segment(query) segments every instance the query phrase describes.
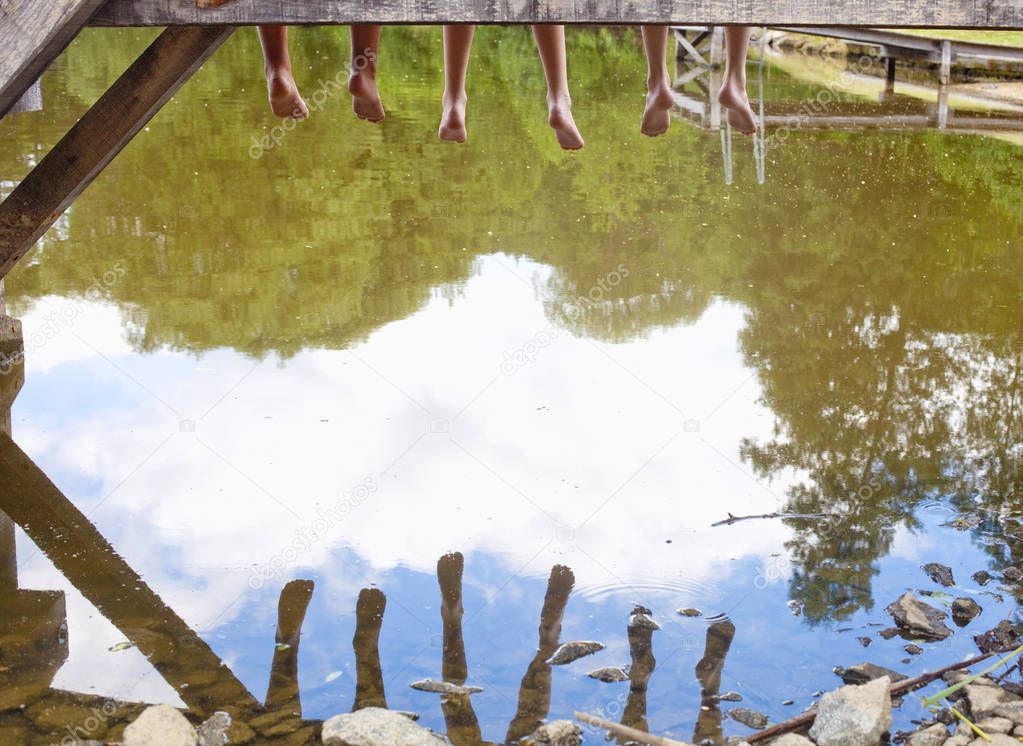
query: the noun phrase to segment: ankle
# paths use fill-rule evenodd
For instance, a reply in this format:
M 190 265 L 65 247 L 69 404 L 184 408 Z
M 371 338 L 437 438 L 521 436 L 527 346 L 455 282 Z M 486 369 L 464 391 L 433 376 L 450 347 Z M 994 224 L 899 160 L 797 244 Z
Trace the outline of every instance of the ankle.
M 646 81 L 647 88 L 650 93 L 658 92 L 668 87 L 667 76 L 667 71 L 665 70 L 662 74 L 656 75 L 648 74 Z
M 464 90 L 451 92 L 445 89 L 442 95 L 442 102 L 445 107 L 460 105 L 464 106 L 467 101 L 467 96 Z
M 293 77 L 292 70 L 290 65 L 279 65 L 275 66 L 265 66 L 264 71 L 266 79 L 270 81 L 281 79 L 289 79 Z
M 571 97 L 566 93 L 553 96 L 552 95 L 548 95 L 547 101 L 550 112 L 563 111 L 571 111 L 572 106 Z

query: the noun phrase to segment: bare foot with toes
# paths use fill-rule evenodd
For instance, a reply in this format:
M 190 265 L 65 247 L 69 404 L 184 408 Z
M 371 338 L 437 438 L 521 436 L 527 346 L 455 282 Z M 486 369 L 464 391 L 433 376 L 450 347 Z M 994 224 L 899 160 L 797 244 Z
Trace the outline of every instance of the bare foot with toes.
M 380 123 L 385 117 L 385 112 L 378 91 L 374 75 L 366 70 L 355 72 L 350 76 L 348 85 L 349 91 L 352 96 L 352 108 L 358 118 L 367 120 L 373 123 Z
M 665 82 L 648 91 L 641 127 L 642 134 L 652 137 L 662 135 L 668 130 L 670 123 L 670 111 L 674 103 L 674 97 L 671 90 Z
M 280 118 L 301 120 L 309 117 L 309 109 L 299 92 L 298 88 L 290 71 L 284 70 L 267 71 L 266 75 L 270 105 L 274 114 Z
M 585 143 L 575 124 L 571 109 L 571 103 L 567 101 L 561 102 L 549 102 L 549 114 L 548 121 L 550 126 L 554 129 L 558 143 L 563 150 L 579 150 L 583 148 Z
M 441 141 L 460 143 L 466 142 L 467 136 L 465 120 L 466 97 L 462 96 L 451 100 L 446 95 L 443 100 L 443 113 L 438 132 L 438 136 Z
M 724 85 L 718 93 L 718 102 L 727 109 L 727 117 L 729 125 L 746 135 L 753 135 L 757 130 L 756 119 L 748 100 L 744 87 Z

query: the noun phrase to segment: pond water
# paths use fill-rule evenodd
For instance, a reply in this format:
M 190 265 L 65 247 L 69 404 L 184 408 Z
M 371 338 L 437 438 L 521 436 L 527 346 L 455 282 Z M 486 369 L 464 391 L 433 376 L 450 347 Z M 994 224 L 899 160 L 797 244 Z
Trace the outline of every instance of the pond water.
M 0 599 L 26 653 L 6 666 L 0 741 L 52 743 L 85 726 L 91 737 L 116 737 L 123 722 L 88 720 L 89 707 L 119 701 L 185 705 L 195 717 L 269 703 L 254 730 L 275 743 L 313 739 L 312 722 L 371 703 L 411 712 L 458 744 L 517 740 L 540 723 L 584 710 L 688 742 L 749 733 L 714 696 L 731 690 L 776 722 L 796 714 L 840 681 L 831 669 L 868 660 L 914 676 L 977 652 L 972 636 L 1015 614 L 1022 587 L 971 580 L 981 568 L 998 575 L 1020 552 L 1023 409 L 1022 149 L 1002 132 L 799 128 L 769 143 L 760 185 L 751 139 L 734 138 L 727 186 L 720 135 L 678 120 L 656 141 L 639 135 L 645 67 L 634 33 L 571 32 L 569 70 L 585 151 L 564 155 L 546 126 L 542 74 L 526 30 L 481 29 L 470 70 L 468 146 L 435 143 L 442 77 L 438 29 L 385 29 L 380 67 L 388 119 L 378 128 L 356 120 L 331 84 L 346 62 L 338 29 L 297 30 L 292 37 L 297 76 L 308 97 L 324 85 L 324 107 L 294 130 L 272 130 L 254 32 L 239 31 L 67 212 L 7 280 L 7 309 L 25 324 L 25 383 L 12 408 L 14 442 L 0 459 L 2 506 L 18 523 Z M 87 31 L 42 80 L 46 109 L 0 122 L 6 193 L 150 40 L 152 33 Z M 909 588 L 938 593 L 928 601 L 946 609 L 954 597 L 973 597 L 985 610 L 966 628 L 910 657 L 901 638 L 884 639 L 885 606 Z M 820 86 L 771 64 L 764 69 L 767 109 L 792 111 Z M 443 678 L 484 688 L 467 706 L 409 688 L 410 681 Z M 606 649 L 564 667 L 545 664 L 558 641 L 599 640 Z M 714 527 L 728 514 L 829 513 L 829 519 L 754 519 Z M 919 567 L 932 560 L 952 566 L 957 586 L 942 590 Z M 599 683 L 587 671 L 631 663 L 632 683 Z M 647 607 L 661 630 L 626 629 L 635 605 Z M 896 714 L 896 728 L 926 714 L 912 696 Z M 850 89 L 836 99 L 854 109 L 868 100 Z M 897 96 L 899 112 L 925 106 Z

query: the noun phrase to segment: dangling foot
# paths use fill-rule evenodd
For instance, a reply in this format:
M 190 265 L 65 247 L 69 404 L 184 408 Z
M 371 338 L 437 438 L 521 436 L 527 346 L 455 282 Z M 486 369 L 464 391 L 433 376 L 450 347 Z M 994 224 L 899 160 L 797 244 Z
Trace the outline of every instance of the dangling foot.
M 662 135 L 668 130 L 670 123 L 670 110 L 674 104 L 674 97 L 667 83 L 662 83 L 649 90 L 646 99 L 646 103 L 641 126 L 642 134 L 652 137 Z
M 743 134 L 750 136 L 756 133 L 757 129 L 755 116 L 749 103 L 744 86 L 735 85 L 727 83 L 718 92 L 718 102 L 728 110 L 727 118 L 729 124 Z
M 565 150 L 578 150 L 583 148 L 585 143 L 575 124 L 571 109 L 571 102 L 566 99 L 562 101 L 549 101 L 549 115 L 548 120 L 549 124 L 555 131 L 557 140 L 561 148 Z
M 349 80 L 348 87 L 349 91 L 352 96 L 352 107 L 354 112 L 360 119 L 364 119 L 374 123 L 380 123 L 385 117 L 385 112 L 380 98 L 375 79 L 375 74 L 366 69 L 352 73 Z
M 266 76 L 270 106 L 275 115 L 282 118 L 301 120 L 309 117 L 309 110 L 307 105 L 300 94 L 290 70 L 281 69 L 277 70 L 266 70 Z
M 441 141 L 464 143 L 467 138 L 465 119 L 466 96 L 463 94 L 452 99 L 445 95 L 443 99 L 443 113 L 438 132 L 438 136 Z

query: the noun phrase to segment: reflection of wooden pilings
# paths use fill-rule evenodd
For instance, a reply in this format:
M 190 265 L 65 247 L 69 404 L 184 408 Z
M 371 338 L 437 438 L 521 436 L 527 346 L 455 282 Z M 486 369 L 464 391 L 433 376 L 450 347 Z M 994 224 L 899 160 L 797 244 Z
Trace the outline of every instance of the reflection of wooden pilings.
M 25 178 L 0 206 L 0 277 L 4 276 L 76 198 L 208 58 L 232 34 L 232 27 L 185 27 L 168 27 Z
M 886 99 L 894 94 L 896 78 L 896 58 L 891 56 L 884 59 L 886 69 L 884 94 Z
M 90 521 L 67 499 L 7 435 L 0 435 L 0 508 L 16 522 L 62 574 L 109 620 L 136 646 L 195 714 L 206 718 L 218 709 L 234 712 L 257 709 L 259 704 L 207 644 L 171 609 L 160 598 L 116 552 Z
M 359 594 L 356 610 L 356 628 L 353 640 L 353 647 L 356 659 L 356 690 L 353 711 L 368 707 L 387 708 L 381 665 L 379 655 L 379 637 L 386 605 L 386 596 L 378 589 L 362 589 Z
M 540 620 L 538 649 L 521 681 L 517 711 L 506 736 L 506 743 L 514 742 L 530 734 L 539 727 L 549 714 L 551 694 L 551 665 L 547 663 L 559 644 L 563 616 L 575 579 L 570 567 L 555 565 L 550 574 Z
M 718 93 L 722 85 L 724 72 L 725 49 L 724 44 L 724 29 L 720 27 L 714 27 L 713 32 L 710 53 L 711 72 L 709 78 L 710 114 L 710 127 L 720 129 L 722 120 L 721 106 L 717 98 Z
M 701 703 L 693 738 L 693 743 L 701 743 L 708 739 L 714 743 L 723 743 L 722 713 L 720 709 L 718 697 L 720 693 L 721 676 L 725 660 L 735 633 L 734 624 L 728 619 L 710 624 L 707 630 L 704 656 L 696 665 L 696 675 L 701 687 Z
M 647 688 L 656 664 L 652 651 L 652 636 L 655 628 L 638 624 L 630 624 L 627 631 L 631 657 L 631 666 L 629 670 L 630 688 L 627 702 L 622 714 L 621 724 L 645 732 L 650 732 L 647 720 Z M 617 740 L 622 745 L 630 739 L 620 735 Z M 649 614 L 649 610 L 642 610 L 644 614 Z
M 441 612 L 443 629 L 442 676 L 444 681 L 464 686 L 468 675 L 467 661 L 462 630 L 463 605 L 462 600 L 462 580 L 464 561 L 462 553 L 455 552 L 443 555 L 437 562 L 437 573 L 441 594 Z M 482 732 L 470 698 L 466 697 L 445 697 L 440 701 L 446 724 L 447 736 L 454 746 L 478 746 L 482 741 Z
M 278 618 L 275 639 L 275 646 L 265 704 L 267 710 L 278 711 L 283 710 L 300 717 L 302 712 L 298 676 L 298 659 L 301 630 L 307 609 L 312 596 L 314 585 L 311 580 L 293 580 L 286 585 L 281 593 L 278 606 Z
M 951 77 L 951 65 L 953 60 L 952 47 L 952 42 L 948 39 L 944 39 L 941 44 L 939 81 L 942 86 L 946 86 L 950 83 Z

